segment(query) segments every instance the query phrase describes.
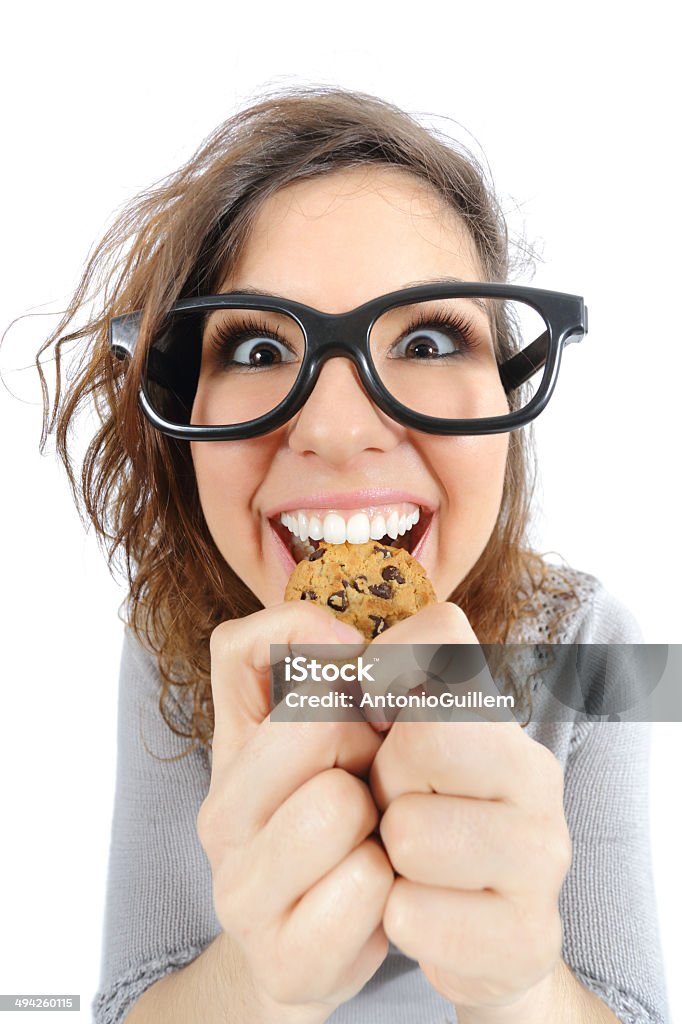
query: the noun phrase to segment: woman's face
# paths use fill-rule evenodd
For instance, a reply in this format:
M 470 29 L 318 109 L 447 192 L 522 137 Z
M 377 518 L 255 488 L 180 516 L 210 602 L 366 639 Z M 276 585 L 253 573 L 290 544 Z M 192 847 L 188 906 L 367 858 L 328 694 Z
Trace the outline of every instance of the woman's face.
M 306 404 L 287 424 L 269 434 L 250 440 L 191 443 L 201 504 L 210 532 L 223 557 L 265 607 L 280 602 L 295 562 L 290 550 L 294 537 L 280 517 L 283 513 L 309 524 L 314 518 L 333 540 L 360 537 L 367 521 L 375 534 L 419 510 L 420 518 L 401 542 L 413 551 L 431 579 L 439 601 L 445 600 L 478 560 L 492 532 L 500 508 L 509 436 L 449 437 L 421 433 L 398 424 L 377 408 L 364 390 L 355 367 L 343 356 L 328 359 Z M 448 276 L 471 282 L 483 279 L 471 238 L 461 222 L 430 188 L 409 173 L 386 167 L 357 167 L 289 185 L 263 203 L 238 262 L 220 284 L 221 293 L 253 288 L 289 298 L 329 313 L 345 312 L 377 296 L 415 284 Z M 509 411 L 501 383 L 494 414 Z M 201 382 L 195 405 L 201 401 Z

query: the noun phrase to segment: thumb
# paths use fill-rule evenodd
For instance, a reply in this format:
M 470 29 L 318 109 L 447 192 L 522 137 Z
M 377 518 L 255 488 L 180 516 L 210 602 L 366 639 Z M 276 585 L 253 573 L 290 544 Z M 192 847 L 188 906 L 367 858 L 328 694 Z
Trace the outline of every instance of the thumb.
M 239 752 L 270 712 L 270 648 L 272 644 L 295 645 L 344 644 L 343 656 L 352 658 L 365 650 L 366 642 L 361 633 L 324 610 L 308 602 L 284 602 L 239 619 L 225 621 L 215 628 L 210 638 L 211 678 L 214 712 L 213 761 L 214 767 L 219 759 L 230 760 Z

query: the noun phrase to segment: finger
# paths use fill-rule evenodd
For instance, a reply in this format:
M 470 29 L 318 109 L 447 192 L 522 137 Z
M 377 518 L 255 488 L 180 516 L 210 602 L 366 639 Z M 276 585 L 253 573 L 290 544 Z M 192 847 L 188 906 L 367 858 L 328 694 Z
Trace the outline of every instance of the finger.
M 540 797 L 545 803 L 546 773 L 551 773 L 552 784 L 558 777 L 554 766 L 550 765 L 548 749 L 530 739 L 516 722 L 448 722 L 398 721 L 388 734 L 372 765 L 370 776 L 371 790 L 381 811 L 393 800 L 405 792 L 431 792 L 490 800 L 504 800 L 530 806 Z
M 337 983 L 339 970 L 343 965 L 354 962 L 365 945 L 381 923 L 386 903 L 394 881 L 393 872 L 381 847 L 374 839 L 370 838 L 359 845 L 339 864 L 302 897 L 284 925 L 280 934 L 286 947 L 296 952 L 304 949 L 320 951 L 315 975 L 321 992 L 327 991 Z
M 465 614 L 460 607 L 450 602 L 439 602 L 427 606 L 407 618 L 396 623 L 382 633 L 368 645 L 367 652 L 378 646 L 395 643 L 441 645 L 446 644 L 467 643 L 478 644 L 477 638 Z
M 279 807 L 255 839 L 253 845 L 253 905 L 268 918 L 286 915 L 307 891 L 344 859 L 371 834 L 378 822 L 378 813 L 367 785 L 352 775 L 339 769 L 332 769 L 320 773 L 306 782 Z
M 493 892 L 462 892 L 424 885 L 398 878 L 391 891 L 384 914 L 384 928 L 389 939 L 408 957 L 448 970 L 458 970 L 465 976 L 487 976 L 500 978 L 506 964 L 512 961 L 520 943 L 536 941 L 530 914 L 525 930 L 519 919 L 520 915 L 511 901 Z
M 273 642 L 284 645 L 313 643 L 344 644 L 343 656 L 353 657 L 362 652 L 366 645 L 361 634 L 322 609 L 307 602 L 285 602 L 246 617 L 221 623 L 212 633 L 210 642 L 211 664 L 211 683 L 214 709 L 213 762 L 231 760 L 270 712 L 270 647 Z
M 443 602 L 422 609 L 414 615 L 393 625 L 368 645 L 364 656 L 379 655 L 377 664 L 373 666 L 373 682 L 364 688 L 373 697 L 390 693 L 395 698 L 401 699 L 409 693 L 420 693 L 423 685 L 428 694 L 434 685 L 436 694 L 447 688 L 447 684 L 469 680 L 472 686 L 496 692 L 483 652 L 464 612 L 453 603 Z M 386 710 L 379 701 L 376 706 L 369 704 L 363 708 L 366 717 L 378 731 L 387 732 L 395 721 L 420 719 L 420 709 L 412 707 L 407 711 L 398 711 L 393 707 Z M 432 721 L 435 714 L 431 710 L 427 717 Z
M 216 763 L 215 754 L 207 803 L 210 807 L 211 822 L 204 821 L 204 829 L 218 841 L 222 840 L 233 845 L 249 842 L 266 824 L 278 808 L 312 777 L 328 769 L 341 768 L 355 776 L 367 776 L 381 741 L 365 722 L 275 722 L 265 719 L 241 751 L 239 757 L 228 763 Z
M 508 896 L 521 896 L 534 889 L 558 893 L 568 868 L 564 830 L 526 818 L 518 809 L 506 803 L 431 794 L 404 794 L 391 803 L 381 819 L 380 833 L 387 854 L 396 873 L 410 881 L 443 888 L 475 891 L 487 889 Z

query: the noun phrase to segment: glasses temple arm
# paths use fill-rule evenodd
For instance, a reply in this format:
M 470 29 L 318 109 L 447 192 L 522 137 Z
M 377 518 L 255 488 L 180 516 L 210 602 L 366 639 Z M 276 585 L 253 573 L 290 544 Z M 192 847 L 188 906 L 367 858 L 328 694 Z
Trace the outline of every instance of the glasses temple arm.
M 547 358 L 549 340 L 548 333 L 546 331 L 521 351 L 500 365 L 499 372 L 502 383 L 507 393 L 516 389 L 524 383 L 545 364 Z

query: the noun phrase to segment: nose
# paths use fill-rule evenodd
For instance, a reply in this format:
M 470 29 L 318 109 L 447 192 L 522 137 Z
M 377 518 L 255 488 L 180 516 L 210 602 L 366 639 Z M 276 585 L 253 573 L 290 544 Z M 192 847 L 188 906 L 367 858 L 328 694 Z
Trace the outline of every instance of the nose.
M 312 392 L 303 407 L 294 418 L 289 430 L 288 442 L 291 449 L 299 453 L 314 452 L 331 465 L 344 465 L 365 450 L 389 451 L 399 444 L 404 434 L 404 428 L 381 411 L 364 389 L 356 367 L 349 358 L 336 355 L 325 362 Z

